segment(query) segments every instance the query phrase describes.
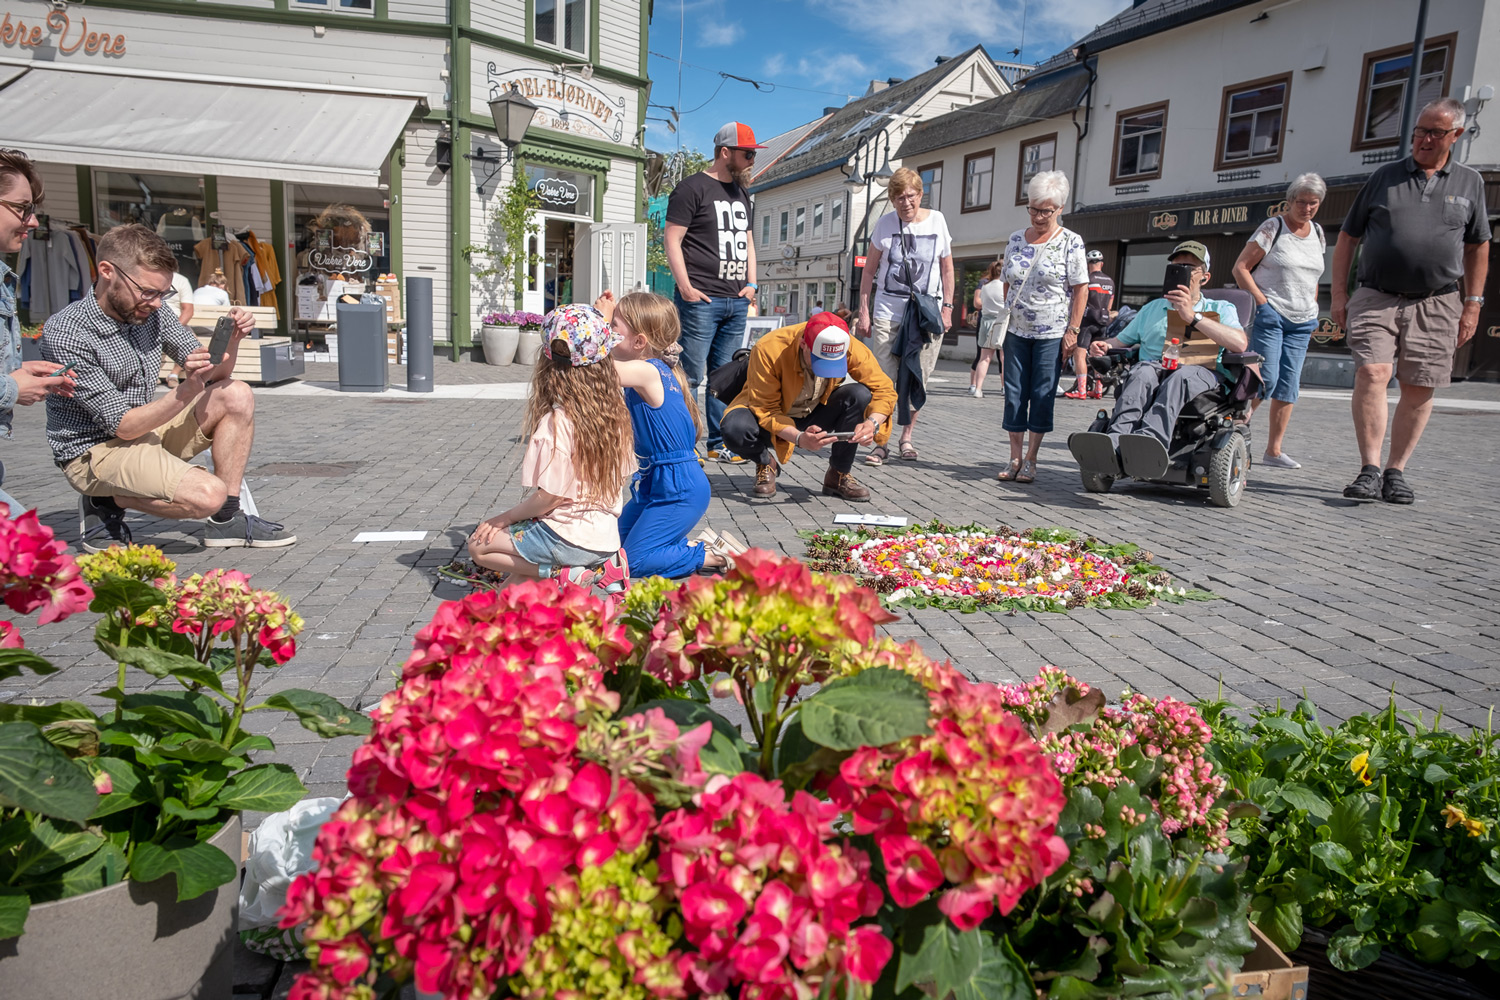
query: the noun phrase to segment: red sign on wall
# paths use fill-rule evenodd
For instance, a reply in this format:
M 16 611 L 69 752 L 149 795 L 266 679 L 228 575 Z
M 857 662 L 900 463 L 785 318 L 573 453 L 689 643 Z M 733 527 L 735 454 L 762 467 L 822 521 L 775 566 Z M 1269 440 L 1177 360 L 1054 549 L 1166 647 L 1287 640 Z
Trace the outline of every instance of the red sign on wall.
M 854 266 L 858 268 L 862 268 L 866 266 L 866 256 L 861 255 L 854 258 Z

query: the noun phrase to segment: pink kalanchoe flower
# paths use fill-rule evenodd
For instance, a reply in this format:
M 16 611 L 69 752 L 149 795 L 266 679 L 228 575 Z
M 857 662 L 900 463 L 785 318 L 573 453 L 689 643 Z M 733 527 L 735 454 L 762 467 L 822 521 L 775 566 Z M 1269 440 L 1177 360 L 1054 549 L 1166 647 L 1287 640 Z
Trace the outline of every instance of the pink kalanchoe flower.
M 62 541 L 55 538 L 51 529 L 41 523 L 32 509 L 12 520 L 0 516 L 0 601 L 17 613 L 24 614 L 40 609 L 38 623 L 45 625 L 86 609 L 93 596 L 93 591 L 81 578 L 79 568 Z
M 21 634 L 12 623 L 5 621 L 0 621 L 0 648 L 24 648 L 24 643 Z

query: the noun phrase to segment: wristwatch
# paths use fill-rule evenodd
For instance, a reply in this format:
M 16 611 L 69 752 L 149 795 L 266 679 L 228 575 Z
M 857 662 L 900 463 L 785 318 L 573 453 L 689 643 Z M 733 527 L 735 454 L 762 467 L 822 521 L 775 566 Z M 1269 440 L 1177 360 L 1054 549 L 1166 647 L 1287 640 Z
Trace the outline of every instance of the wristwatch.
M 1190 323 L 1186 324 L 1185 331 L 1186 333 L 1190 334 L 1194 332 L 1198 326 L 1202 318 L 1200 315 L 1196 315 Z
M 1473 295 L 1464 297 L 1464 302 L 1475 302 L 1481 307 L 1483 307 L 1486 301 L 1484 296 L 1480 295 Z
M 944 302 L 941 307 L 947 309 L 951 309 L 954 307 L 952 302 Z

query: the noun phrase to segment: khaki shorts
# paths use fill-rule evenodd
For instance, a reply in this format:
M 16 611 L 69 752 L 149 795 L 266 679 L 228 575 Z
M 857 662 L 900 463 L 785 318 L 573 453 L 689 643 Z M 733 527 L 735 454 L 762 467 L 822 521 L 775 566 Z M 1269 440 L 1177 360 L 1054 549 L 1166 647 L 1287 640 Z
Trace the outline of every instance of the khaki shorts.
M 870 348 L 886 376 L 895 382 L 898 369 L 898 359 L 891 354 L 891 346 L 896 334 L 896 327 L 900 321 L 899 317 L 887 320 L 875 318 L 871 322 L 871 337 Z M 923 385 L 929 387 L 942 345 L 942 337 L 934 337 L 931 342 L 923 347 L 920 357 Z
M 117 438 L 98 444 L 66 465 L 62 470 L 69 483 L 77 492 L 91 496 L 126 496 L 172 501 L 183 478 L 191 467 L 188 460 L 210 448 L 211 440 L 201 429 L 195 414 L 196 400 L 171 422 L 131 442 Z
M 1400 383 L 1426 387 L 1443 387 L 1450 384 L 1462 307 L 1461 295 L 1456 291 L 1415 301 L 1361 286 L 1348 302 L 1348 343 L 1357 367 L 1374 364 L 1393 364 Z

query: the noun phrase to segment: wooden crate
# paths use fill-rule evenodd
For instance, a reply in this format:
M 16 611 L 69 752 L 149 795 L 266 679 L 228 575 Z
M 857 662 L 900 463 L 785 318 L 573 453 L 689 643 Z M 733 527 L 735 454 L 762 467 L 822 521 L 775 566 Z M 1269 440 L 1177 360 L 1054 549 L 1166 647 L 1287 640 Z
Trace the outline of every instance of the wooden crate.
M 1255 998 L 1259 1000 L 1307 1000 L 1309 987 L 1309 967 L 1295 963 L 1263 934 L 1255 925 L 1249 927 L 1257 947 L 1246 959 L 1241 971 L 1233 978 L 1233 1000 L 1241 998 Z M 1203 997 L 1215 997 L 1212 988 L 1204 988 Z

